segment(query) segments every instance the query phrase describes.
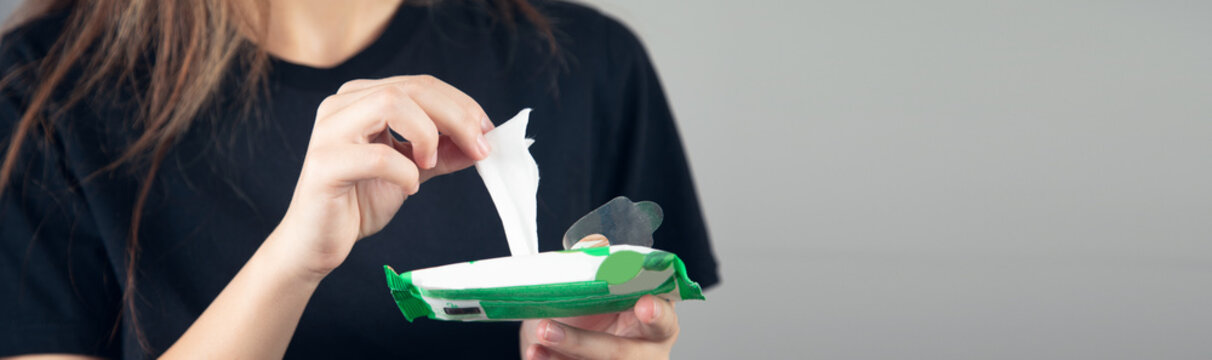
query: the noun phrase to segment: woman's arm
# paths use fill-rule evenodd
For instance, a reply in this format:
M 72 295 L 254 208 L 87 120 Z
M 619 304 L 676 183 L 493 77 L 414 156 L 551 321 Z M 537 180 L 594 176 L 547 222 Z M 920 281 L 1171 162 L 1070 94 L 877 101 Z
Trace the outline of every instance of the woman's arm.
M 265 242 L 180 339 L 164 354 L 164 358 L 192 357 L 225 358 L 282 358 L 307 302 L 323 278 L 322 274 L 307 271 L 291 265 L 293 261 L 289 247 L 292 240 L 276 231 Z
M 321 280 L 345 260 L 355 242 L 382 229 L 391 220 L 407 197 L 417 192 L 421 183 L 430 178 L 466 168 L 490 152 L 482 135 L 493 127 L 481 107 L 467 95 L 434 77 L 424 75 L 350 81 L 320 105 L 304 164 L 293 197 L 284 219 L 231 281 L 177 342 L 163 356 L 167 358 L 282 358 L 307 302 Z M 401 134 L 408 142 L 397 141 L 388 130 Z

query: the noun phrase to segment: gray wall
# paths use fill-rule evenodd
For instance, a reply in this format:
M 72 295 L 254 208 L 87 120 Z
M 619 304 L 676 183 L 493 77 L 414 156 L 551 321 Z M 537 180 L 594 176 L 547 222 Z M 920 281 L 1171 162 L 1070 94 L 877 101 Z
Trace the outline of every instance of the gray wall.
M 674 354 L 681 358 L 927 359 L 1212 359 L 1212 39 L 1212 3 L 1205 1 L 1080 1 L 1060 0 L 970 1 L 742 1 L 598 0 L 591 3 L 629 23 L 644 38 L 661 73 L 687 144 L 723 270 L 724 284 L 708 294 L 708 302 L 680 305 L 683 334 Z
M 1080 358 L 1121 359 L 1204 359 L 1212 357 L 1212 86 L 1212 4 L 1194 1 L 842 1 L 744 1 L 596 0 L 593 4 L 627 22 L 644 38 L 662 74 L 689 149 L 722 266 L 724 284 L 708 293 L 709 301 L 679 305 L 683 333 L 675 354 L 679 358 L 965 359 Z

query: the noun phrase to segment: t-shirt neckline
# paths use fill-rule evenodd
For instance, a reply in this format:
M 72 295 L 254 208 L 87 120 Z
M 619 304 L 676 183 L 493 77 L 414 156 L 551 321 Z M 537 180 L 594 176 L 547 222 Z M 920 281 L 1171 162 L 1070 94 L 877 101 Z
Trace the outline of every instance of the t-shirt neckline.
M 291 62 L 272 55 L 270 57 L 270 69 L 272 81 L 295 87 L 335 91 L 337 87 L 347 81 L 371 75 L 393 60 L 405 46 L 416 26 L 418 26 L 425 12 L 424 8 L 402 4 L 397 9 L 384 30 L 371 44 L 336 66 L 327 68 L 319 68 Z

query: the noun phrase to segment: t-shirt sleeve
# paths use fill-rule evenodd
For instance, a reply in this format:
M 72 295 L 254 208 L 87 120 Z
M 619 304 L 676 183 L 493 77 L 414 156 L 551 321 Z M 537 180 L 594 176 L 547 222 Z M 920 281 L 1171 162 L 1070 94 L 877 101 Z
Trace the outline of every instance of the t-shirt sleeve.
M 609 84 L 605 90 L 609 103 L 600 107 L 605 112 L 609 127 L 604 132 L 602 158 L 598 163 L 607 168 L 596 171 L 609 179 L 598 192 L 600 204 L 617 195 L 625 195 L 634 201 L 651 200 L 661 205 L 665 217 L 661 226 L 654 234 L 654 247 L 673 252 L 685 262 L 689 276 L 706 288 L 718 283 L 717 265 L 685 152 L 669 105 L 655 70 L 640 40 L 620 22 L 607 18 L 604 23 L 608 53 L 608 70 L 604 83 Z
M 113 357 L 121 336 L 110 336 L 118 313 L 121 294 L 87 205 L 77 188 L 79 184 L 67 169 L 67 165 L 61 154 L 62 139 L 46 142 L 46 132 L 35 131 L 27 139 L 13 167 L 14 173 L 0 196 L 0 357 L 22 354 L 63 353 Z M 7 150 L 21 112 L 23 99 L 5 90 L 0 100 L 0 144 Z

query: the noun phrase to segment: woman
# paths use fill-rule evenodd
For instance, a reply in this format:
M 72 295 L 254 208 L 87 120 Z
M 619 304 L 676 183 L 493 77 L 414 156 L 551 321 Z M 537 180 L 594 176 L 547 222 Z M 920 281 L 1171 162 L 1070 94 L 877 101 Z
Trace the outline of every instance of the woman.
M 680 254 L 694 278 L 707 287 L 717 282 L 715 267 L 684 155 L 658 80 L 639 41 L 620 24 L 589 9 L 566 3 L 531 4 L 521 0 L 440 1 L 418 6 L 390 0 L 335 1 L 207 1 L 63 0 L 30 5 L 18 25 L 3 37 L 0 130 L 7 134 L 0 208 L 3 262 L 0 266 L 0 356 L 56 353 L 58 358 L 155 356 L 223 358 L 512 357 L 520 348 L 523 358 L 666 358 L 679 332 L 673 305 L 648 296 L 630 312 L 577 318 L 512 323 L 404 322 L 383 285 L 381 265 L 412 269 L 508 254 L 496 212 L 475 172 L 461 171 L 491 152 L 481 135 L 523 107 L 534 108 L 528 135 L 538 140 L 531 150 L 542 170 L 538 213 L 541 251 L 559 249 L 560 235 L 576 218 L 616 195 L 658 201 L 668 213 L 654 246 Z

